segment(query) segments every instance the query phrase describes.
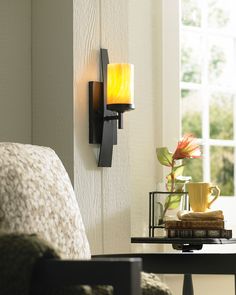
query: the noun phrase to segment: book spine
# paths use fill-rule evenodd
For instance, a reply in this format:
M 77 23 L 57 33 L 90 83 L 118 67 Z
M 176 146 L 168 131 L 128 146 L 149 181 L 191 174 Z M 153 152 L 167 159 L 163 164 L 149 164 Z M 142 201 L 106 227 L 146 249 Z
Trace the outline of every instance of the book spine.
M 166 229 L 213 229 L 211 230 L 218 229 L 224 229 L 224 221 L 166 221 L 165 226 Z
M 232 238 L 232 230 L 220 229 L 208 230 L 210 229 L 167 229 L 167 237 L 172 238 L 224 238 L 228 239 Z

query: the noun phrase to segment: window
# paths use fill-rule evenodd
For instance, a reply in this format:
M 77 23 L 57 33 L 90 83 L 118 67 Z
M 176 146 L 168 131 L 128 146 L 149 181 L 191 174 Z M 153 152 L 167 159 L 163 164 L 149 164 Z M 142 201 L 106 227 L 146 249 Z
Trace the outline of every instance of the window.
M 181 22 L 180 33 L 181 55 L 181 80 L 180 84 L 181 96 L 181 106 L 182 134 L 187 133 L 192 133 L 198 138 L 202 148 L 203 158 L 186 163 L 185 175 L 191 175 L 194 181 L 210 181 L 221 186 L 221 195 L 226 196 L 231 196 L 235 194 L 235 164 L 236 132 L 235 128 L 236 112 L 236 106 L 235 102 L 236 94 L 236 0 L 181 0 Z

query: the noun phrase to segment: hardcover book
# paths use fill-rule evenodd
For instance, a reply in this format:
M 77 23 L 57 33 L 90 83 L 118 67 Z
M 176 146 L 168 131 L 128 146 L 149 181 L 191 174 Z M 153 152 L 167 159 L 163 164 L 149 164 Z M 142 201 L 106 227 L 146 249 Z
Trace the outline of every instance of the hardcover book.
M 181 220 L 167 220 L 165 223 L 165 228 L 168 229 L 224 229 L 224 221 L 219 219 L 220 220 Z
M 166 229 L 167 235 L 167 237 L 172 238 L 224 238 L 228 239 L 232 238 L 232 230 L 222 229 Z

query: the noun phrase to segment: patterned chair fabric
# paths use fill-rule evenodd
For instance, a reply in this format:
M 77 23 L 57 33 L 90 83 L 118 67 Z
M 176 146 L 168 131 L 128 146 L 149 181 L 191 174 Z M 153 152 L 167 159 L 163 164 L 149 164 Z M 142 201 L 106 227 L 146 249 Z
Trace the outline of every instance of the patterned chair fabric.
M 79 208 L 69 177 L 62 163 L 54 151 L 50 148 L 27 144 L 11 143 L 0 143 L 0 231 L 8 233 L 39 234 L 38 235 L 53 246 L 62 259 L 89 259 L 91 255 L 88 242 L 86 235 Z M 171 292 L 165 284 L 161 282 L 156 274 L 150 274 L 142 273 L 142 289 L 143 295 L 171 295 Z M 111 294 L 109 286 L 102 288 L 98 288 L 99 293 L 93 292 L 91 294 Z
M 91 257 L 89 246 L 86 235 L 79 208 L 69 177 L 62 163 L 54 151 L 51 148 L 15 143 L 0 143 L 0 230 L 11 232 L 36 233 L 46 240 L 51 243 L 59 250 L 62 257 L 69 259 L 87 259 Z

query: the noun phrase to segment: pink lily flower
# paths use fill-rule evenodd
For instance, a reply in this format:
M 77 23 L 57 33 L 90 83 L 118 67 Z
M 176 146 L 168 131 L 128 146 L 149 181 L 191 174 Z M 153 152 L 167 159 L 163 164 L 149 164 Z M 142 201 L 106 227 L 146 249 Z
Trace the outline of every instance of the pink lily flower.
M 176 160 L 188 158 L 200 158 L 201 156 L 200 146 L 197 144 L 196 143 L 196 138 L 191 134 L 185 134 L 182 139 L 183 140 L 179 141 L 176 149 L 173 155 L 173 160 Z

